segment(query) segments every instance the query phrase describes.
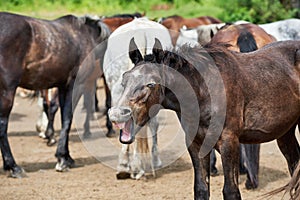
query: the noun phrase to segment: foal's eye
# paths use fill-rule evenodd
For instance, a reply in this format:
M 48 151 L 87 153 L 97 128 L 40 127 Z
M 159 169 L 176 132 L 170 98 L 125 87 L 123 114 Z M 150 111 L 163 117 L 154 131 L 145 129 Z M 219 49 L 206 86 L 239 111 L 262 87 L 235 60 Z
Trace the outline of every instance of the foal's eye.
M 147 86 L 149 88 L 154 88 L 155 87 L 155 83 L 148 83 Z

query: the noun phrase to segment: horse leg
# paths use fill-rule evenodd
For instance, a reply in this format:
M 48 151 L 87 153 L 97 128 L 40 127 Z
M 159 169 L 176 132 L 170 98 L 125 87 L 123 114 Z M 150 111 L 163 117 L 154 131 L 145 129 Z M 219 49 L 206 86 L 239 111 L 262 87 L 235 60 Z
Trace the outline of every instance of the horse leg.
M 152 134 L 152 143 L 153 141 L 152 150 L 152 166 L 155 168 L 153 169 L 161 167 L 162 165 L 161 159 L 160 159 L 158 151 L 157 137 L 157 133 L 158 127 L 159 125 L 157 121 L 157 117 L 153 117 L 149 122 L 149 127 Z
M 131 178 L 134 179 L 138 180 L 139 179 L 145 174 L 146 164 L 149 159 L 149 150 L 147 132 L 147 126 L 144 126 L 140 131 L 138 136 L 137 136 L 135 141 L 133 144 L 133 151 L 132 158 L 130 162 Z
M 38 103 L 39 113 L 38 118 L 36 124 L 36 129 L 38 133 L 39 131 L 39 137 L 46 139 L 46 135 L 45 134 L 47 127 L 48 123 L 48 119 L 47 115 L 44 110 L 43 100 L 44 102 L 44 100 L 41 93 L 43 91 L 40 91 L 38 98 Z
M 84 106 L 86 109 L 86 118 L 84 124 L 84 130 L 83 137 L 85 138 L 89 138 L 91 136 L 90 127 L 90 123 L 91 115 L 93 114 L 93 110 L 92 105 L 93 105 L 93 101 L 92 97 L 95 92 L 93 90 L 92 92 L 88 92 L 84 93 Z
M 192 142 L 186 137 L 186 143 L 188 147 L 188 151 L 190 155 L 192 162 L 194 170 L 194 199 L 197 200 L 208 200 L 210 196 L 210 186 L 209 188 L 210 182 L 210 156 L 209 154 L 202 159 L 200 157 L 200 149 L 199 140 L 198 142 L 196 137 Z
M 247 167 L 245 166 L 246 158 L 246 151 L 243 145 L 244 144 L 240 144 L 240 156 L 239 169 L 239 173 L 242 174 L 247 174 Z
M 258 180 L 259 164 L 259 160 L 260 144 L 241 144 L 240 147 L 241 148 L 243 152 L 241 156 L 243 155 L 247 168 L 247 179 L 245 185 L 247 189 L 254 189 L 258 187 Z M 241 167 L 241 162 L 240 165 Z
M 106 137 L 113 137 L 115 134 L 115 130 L 114 132 L 113 127 L 111 121 L 109 119 L 108 111 L 111 107 L 111 93 L 109 88 L 108 87 L 104 76 L 103 76 L 105 92 L 106 96 L 105 107 L 106 111 L 105 109 L 106 119 L 106 126 L 108 130 L 107 135 L 106 133 Z
M 9 117 L 13 104 L 15 92 L 16 87 L 14 90 L 9 90 L 9 91 L 2 88 L 0 90 L 0 144 L 3 161 L 3 166 L 4 170 L 10 170 L 11 176 L 15 178 L 18 177 L 18 178 L 26 176 L 25 172 L 22 168 L 17 165 L 12 154 L 8 140 L 7 133 L 8 121 Z
M 98 104 L 99 102 L 97 96 L 97 86 L 96 88 L 94 98 L 95 108 L 95 112 L 99 112 L 100 110 Z
M 146 139 L 147 141 L 147 138 L 136 138 L 136 140 L 133 144 L 133 152 L 132 159 L 130 163 L 131 176 L 130 177 L 137 180 L 141 178 L 145 173 L 144 168 L 143 170 L 142 164 L 145 164 L 143 163 L 142 162 L 142 157 L 145 152 L 139 152 L 139 150 L 143 150 L 143 140 Z
M 127 144 L 122 144 L 121 152 L 120 152 L 119 156 L 119 160 L 117 168 L 117 173 L 116 175 L 117 179 L 125 179 L 130 178 L 130 174 L 129 157 L 129 145 Z
M 44 108 L 46 109 L 48 118 L 48 123 L 47 128 L 45 133 L 47 140 L 48 138 L 47 145 L 49 146 L 53 146 L 56 142 L 56 140 L 54 134 L 55 133 L 54 128 L 54 121 L 55 115 L 58 109 L 59 105 L 57 97 L 57 91 L 52 92 L 51 90 L 57 90 L 55 89 L 49 89 L 48 91 L 47 89 L 46 95 L 49 96 L 45 99 L 44 100 Z
M 212 176 L 217 176 L 218 174 L 218 169 L 216 167 L 216 160 L 217 160 L 216 158 L 215 149 L 212 149 L 211 153 L 210 154 L 210 172 Z
M 75 110 L 75 108 L 81 95 L 82 94 L 80 90 L 74 89 L 73 88 L 74 83 L 69 83 L 71 84 L 67 87 L 60 87 L 59 90 L 59 102 L 61 110 L 61 117 L 62 127 L 55 156 L 57 157 L 58 161 L 57 165 L 55 166 L 56 170 L 61 172 L 68 168 L 73 166 L 74 165 L 74 161 L 71 157 L 69 153 L 68 143 L 69 139 L 69 134 L 71 126 L 73 114 L 72 111 L 72 105 Z M 72 93 L 77 93 L 75 94 L 74 94 L 72 99 Z
M 219 148 L 220 150 L 221 156 L 224 175 L 224 179 L 223 196 L 224 200 L 240 200 L 241 198 L 240 192 L 238 186 L 239 164 L 239 142 L 238 138 L 234 134 L 234 133 L 228 130 L 224 130 L 221 135 L 225 136 L 221 139 L 222 143 Z
M 290 174 L 292 175 L 300 158 L 300 149 L 299 145 L 295 136 L 295 131 L 296 125 L 295 125 L 284 135 L 278 139 L 277 138 L 277 143 L 279 147 L 279 148 L 287 161 Z

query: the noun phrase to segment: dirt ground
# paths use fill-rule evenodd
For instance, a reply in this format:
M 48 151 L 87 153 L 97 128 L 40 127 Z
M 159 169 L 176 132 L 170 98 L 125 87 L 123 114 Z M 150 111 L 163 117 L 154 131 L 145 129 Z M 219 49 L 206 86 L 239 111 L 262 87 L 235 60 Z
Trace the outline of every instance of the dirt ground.
M 13 110 L 11 115 L 8 134 L 11 147 L 17 163 L 25 169 L 28 177 L 20 179 L 8 178 L 6 172 L 0 169 L 0 199 L 29 199 L 33 200 L 38 199 L 131 199 L 137 200 L 142 199 L 193 199 L 193 171 L 190 159 L 186 150 L 182 149 L 183 140 L 178 143 L 176 138 L 170 139 L 169 134 L 181 135 L 176 117 L 163 122 L 164 126 L 160 128 L 159 137 L 162 162 L 169 165 L 156 171 L 156 178 L 149 174 L 141 180 L 116 180 L 115 170 L 119 148 L 117 137 L 108 139 L 98 129 L 105 130 L 104 123 L 105 118 L 101 115 L 98 121 L 94 120 L 95 125 L 92 124 L 93 137 L 83 143 L 80 137 L 82 129 L 78 127 L 79 136 L 74 125 L 73 126 L 69 143 L 71 155 L 75 160 L 77 166 L 64 173 L 59 173 L 54 170 L 56 162 L 54 155 L 57 146 L 48 147 L 43 139 L 39 138 L 35 128 L 35 124 L 38 113 L 38 107 L 36 101 L 16 97 Z M 260 184 L 258 189 L 249 191 L 245 189 L 245 175 L 240 176 L 240 188 L 243 199 L 265 199 L 261 195 L 283 185 L 288 182 L 289 177 L 286 163 L 274 141 L 262 145 L 261 150 L 260 171 L 259 178 Z M 211 178 L 211 199 L 215 200 L 222 199 L 223 174 L 221 169 L 220 158 L 218 158 L 218 168 L 221 175 Z M 55 126 L 57 131 L 60 127 L 60 118 L 57 114 Z M 84 120 L 79 115 L 74 118 L 75 124 Z M 284 194 L 280 194 L 269 199 L 281 199 Z M 170 118 L 168 111 L 163 115 Z M 104 100 L 100 98 L 100 107 Z M 80 104 L 77 110 L 83 110 Z M 172 141 L 170 146 L 166 141 Z M 1 158 L 0 166 L 3 166 Z

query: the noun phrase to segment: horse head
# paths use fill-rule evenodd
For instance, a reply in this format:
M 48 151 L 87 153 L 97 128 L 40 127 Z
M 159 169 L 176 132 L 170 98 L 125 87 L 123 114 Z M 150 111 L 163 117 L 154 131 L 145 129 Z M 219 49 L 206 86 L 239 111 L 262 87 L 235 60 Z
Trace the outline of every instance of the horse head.
M 86 15 L 80 18 L 83 24 L 84 24 L 90 27 L 94 30 L 96 30 L 95 35 L 97 44 L 109 38 L 111 32 L 108 26 L 104 23 L 103 24 L 102 20 L 97 16 Z
M 133 143 L 136 134 L 150 119 L 156 115 L 161 107 L 160 104 L 162 102 L 163 94 L 163 90 L 160 64 L 162 60 L 163 51 L 162 46 L 159 40 L 155 38 L 155 43 L 151 54 L 143 57 L 136 44 L 133 38 L 132 38 L 129 45 L 129 56 L 134 65 L 132 69 L 123 74 L 122 85 L 124 90 L 119 100 L 117 105 L 109 110 L 109 114 L 110 120 L 116 124 L 121 129 L 120 134 L 120 143 Z

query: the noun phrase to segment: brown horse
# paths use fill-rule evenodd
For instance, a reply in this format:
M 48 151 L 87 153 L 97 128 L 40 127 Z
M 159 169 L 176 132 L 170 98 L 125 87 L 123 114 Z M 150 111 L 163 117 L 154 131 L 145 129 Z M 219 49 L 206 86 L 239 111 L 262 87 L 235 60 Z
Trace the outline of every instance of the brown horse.
M 272 42 L 277 41 L 274 37 L 265 32 L 262 28 L 254 24 L 247 23 L 238 25 L 237 24 L 231 25 L 226 25 L 219 30 L 213 37 L 210 44 L 220 44 L 218 43 L 229 45 L 228 48 L 235 51 L 244 53 L 254 51 Z M 259 158 L 260 144 L 241 144 L 241 149 L 240 173 L 247 173 L 247 179 L 245 185 L 247 189 L 253 189 L 258 187 Z M 216 158 L 213 150 L 211 160 L 211 169 L 217 170 L 215 166 Z M 247 167 L 243 166 L 245 162 Z
M 209 199 L 210 194 L 209 189 L 210 179 L 209 171 L 210 151 L 214 147 L 220 152 L 222 160 L 224 176 L 223 199 L 228 200 L 241 199 L 238 183 L 239 155 L 239 143 L 246 143 L 253 144 L 267 142 L 276 139 L 279 147 L 287 161 L 290 173 L 293 174 L 300 157 L 300 148 L 295 135 L 295 126 L 300 124 L 300 94 L 299 90 L 300 80 L 300 41 L 294 41 L 276 42 L 250 53 L 238 53 L 230 51 L 225 47 L 220 45 L 209 45 L 202 48 L 197 46 L 192 48 L 185 46 L 174 52 L 161 50 L 161 43 L 157 39 L 152 54 L 143 57 L 132 38 L 129 48 L 129 55 L 135 67 L 123 75 L 122 85 L 125 87 L 117 106 L 110 109 L 109 114 L 111 120 L 116 123 L 125 123 L 123 134 L 121 142 L 126 143 L 132 142 L 137 132 L 151 117 L 156 115 L 162 107 L 175 111 L 186 134 L 186 143 L 194 168 L 194 199 Z
M 22 168 L 17 165 L 13 157 L 8 141 L 7 134 L 8 120 L 13 104 L 15 92 L 18 86 L 28 89 L 34 90 L 38 90 L 57 87 L 59 91 L 59 102 L 61 110 L 62 127 L 55 157 L 59 160 L 56 166 L 57 171 L 62 171 L 66 168 L 72 166 L 74 162 L 69 153 L 68 142 L 72 119 L 73 115 L 73 111 L 83 91 L 93 93 L 95 80 L 100 73 L 100 67 L 96 61 L 100 59 L 99 55 L 102 55 L 105 47 L 96 50 L 91 53 L 94 48 L 103 41 L 108 38 L 110 33 L 108 27 L 98 19 L 93 19 L 86 16 L 81 18 L 69 15 L 50 21 L 37 19 L 25 16 L 2 12 L 0 14 L 0 24 L 1 28 L 0 35 L 0 101 L 0 144 L 3 160 L 4 170 L 10 170 L 13 177 L 17 177 L 22 176 L 23 172 Z
M 248 52 L 253 51 L 266 45 L 272 42 L 275 42 L 276 40 L 274 37 L 266 32 L 261 28 L 257 25 L 249 23 L 246 24 L 238 24 L 226 25 L 221 28 L 212 38 L 210 42 L 214 44 L 218 44 L 221 43 L 231 45 L 227 47 L 229 48 L 228 49 L 238 52 Z
M 175 46 L 177 39 L 179 35 L 180 27 L 181 29 L 184 25 L 185 26 L 188 28 L 196 28 L 197 26 L 210 24 L 221 23 L 221 21 L 215 18 L 208 16 L 203 16 L 196 18 L 184 18 L 180 16 L 176 15 L 175 15 L 164 18 L 163 18 L 160 23 L 169 29 L 170 35 L 171 35 L 172 43 Z
M 144 16 L 144 14 L 138 13 L 135 13 L 131 14 L 119 14 L 108 17 L 106 17 L 102 18 L 102 22 L 103 22 L 110 28 L 111 32 L 112 32 L 120 26 L 127 23 L 131 21 L 135 18 L 139 18 Z

